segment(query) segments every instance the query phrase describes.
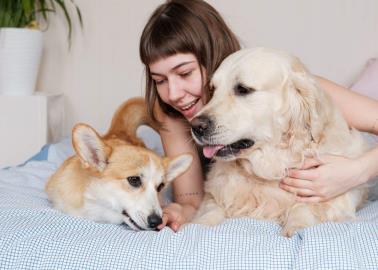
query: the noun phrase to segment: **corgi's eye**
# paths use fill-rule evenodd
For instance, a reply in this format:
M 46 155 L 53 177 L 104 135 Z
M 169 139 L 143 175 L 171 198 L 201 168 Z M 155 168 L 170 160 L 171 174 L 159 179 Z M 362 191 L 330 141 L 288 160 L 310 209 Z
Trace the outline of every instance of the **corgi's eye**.
M 162 183 L 157 187 L 157 191 L 160 192 L 164 187 L 165 186 L 164 183 Z
M 130 185 L 134 187 L 140 187 L 142 183 L 141 180 L 140 176 L 130 176 L 128 177 L 127 178 L 127 179 Z

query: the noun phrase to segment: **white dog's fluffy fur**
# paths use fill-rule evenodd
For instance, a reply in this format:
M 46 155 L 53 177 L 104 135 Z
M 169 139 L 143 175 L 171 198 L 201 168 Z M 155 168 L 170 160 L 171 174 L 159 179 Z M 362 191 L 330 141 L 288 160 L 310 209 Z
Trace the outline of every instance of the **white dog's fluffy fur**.
M 318 157 L 325 153 L 350 157 L 357 157 L 366 150 L 366 145 L 359 132 L 349 127 L 339 111 L 335 108 L 330 99 L 320 87 L 313 76 L 307 71 L 298 59 L 284 52 L 265 48 L 256 48 L 238 51 L 225 59 L 214 75 L 210 84 L 214 91 L 214 95 L 208 104 L 196 116 L 192 121 L 192 134 L 196 141 L 203 146 L 208 155 L 215 155 L 216 161 L 209 172 L 205 186 L 205 199 L 192 223 L 215 225 L 230 217 L 250 217 L 275 221 L 283 226 L 282 235 L 291 236 L 296 230 L 326 221 L 342 221 L 354 217 L 356 209 L 364 200 L 366 189 L 359 186 L 342 195 L 323 203 L 297 203 L 294 195 L 279 188 L 279 180 L 285 176 L 288 168 L 300 168 L 306 156 Z M 252 140 L 253 146 L 240 150 L 226 147 L 241 140 Z

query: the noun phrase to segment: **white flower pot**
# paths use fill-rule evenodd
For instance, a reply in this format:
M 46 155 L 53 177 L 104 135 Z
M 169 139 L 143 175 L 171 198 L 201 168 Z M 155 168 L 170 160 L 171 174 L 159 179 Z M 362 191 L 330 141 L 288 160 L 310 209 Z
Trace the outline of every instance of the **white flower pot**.
M 7 95 L 30 95 L 34 92 L 42 53 L 43 41 L 42 31 L 20 28 L 0 28 L 0 94 Z

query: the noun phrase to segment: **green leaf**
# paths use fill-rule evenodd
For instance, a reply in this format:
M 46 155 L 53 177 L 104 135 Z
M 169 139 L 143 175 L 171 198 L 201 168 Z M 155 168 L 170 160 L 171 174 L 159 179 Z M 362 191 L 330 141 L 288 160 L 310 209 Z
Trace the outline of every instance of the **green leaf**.
M 81 26 L 83 29 L 83 24 L 82 15 L 80 10 L 76 3 L 75 4 L 74 0 L 71 0 L 71 3 L 75 6 L 76 10 L 79 20 Z
M 39 18 L 47 22 L 48 23 L 49 16 L 54 13 L 56 13 L 58 8 L 63 12 L 65 20 L 67 24 L 68 30 L 68 38 L 69 44 L 71 44 L 72 32 L 73 27 L 72 24 L 71 14 L 69 13 L 68 4 L 72 5 L 75 9 L 75 15 L 78 19 L 81 27 L 83 28 L 83 20 L 81 12 L 79 8 L 76 4 L 74 0 L 4 0 L 0 0 L 0 27 L 25 27 L 29 25 L 38 19 L 37 14 L 41 15 Z
M 47 21 L 47 11 L 53 11 L 53 9 L 51 9 L 47 8 L 47 4 L 45 0 L 40 0 L 40 9 L 38 10 L 36 10 L 36 12 L 40 12 L 42 15 L 45 21 Z
M 31 14 L 34 9 L 34 1 L 30 0 L 22 0 L 22 4 L 23 10 L 26 14 Z
M 58 5 L 60 6 L 64 13 L 66 20 L 68 24 L 68 39 L 70 44 L 71 44 L 72 30 L 72 24 L 71 19 L 68 12 L 64 2 L 63 0 L 55 0 Z

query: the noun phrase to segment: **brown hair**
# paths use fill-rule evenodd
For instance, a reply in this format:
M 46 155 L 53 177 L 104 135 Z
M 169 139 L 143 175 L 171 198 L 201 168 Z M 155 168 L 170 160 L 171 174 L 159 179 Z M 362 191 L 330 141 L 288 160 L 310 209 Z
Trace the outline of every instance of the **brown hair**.
M 168 57 L 177 53 L 193 53 L 197 60 L 201 68 L 205 68 L 208 77 L 205 82 L 205 92 L 207 100 L 211 97 L 207 86 L 208 80 L 225 57 L 240 49 L 240 45 L 235 35 L 228 27 L 218 12 L 210 5 L 204 1 L 200 0 L 170 0 L 160 6 L 154 11 L 144 29 L 140 41 L 140 57 L 145 66 L 146 72 L 146 90 L 145 97 L 149 114 L 154 121 L 156 121 L 153 108 L 157 99 L 163 112 L 171 116 L 182 116 L 170 106 L 162 101 L 157 93 L 155 82 L 152 80 L 149 68 L 150 64 L 164 57 Z

